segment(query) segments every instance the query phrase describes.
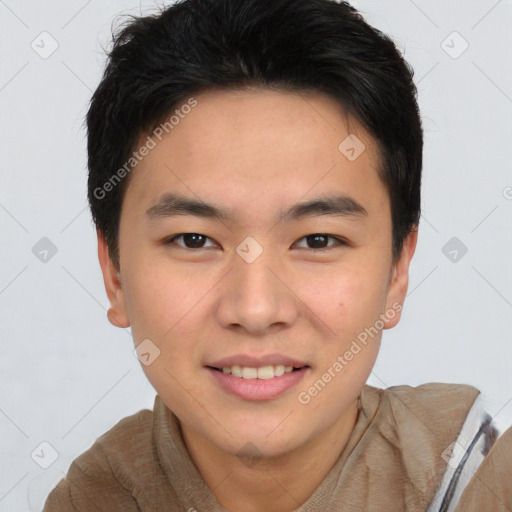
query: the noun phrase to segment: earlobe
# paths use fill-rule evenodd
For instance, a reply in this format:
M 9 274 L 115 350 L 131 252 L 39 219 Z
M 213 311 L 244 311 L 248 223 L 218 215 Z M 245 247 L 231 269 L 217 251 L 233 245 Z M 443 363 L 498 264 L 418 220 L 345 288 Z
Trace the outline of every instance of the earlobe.
M 110 305 L 110 307 L 107 312 L 107 318 L 112 325 L 123 328 L 130 326 L 130 321 L 127 314 L 124 291 L 121 284 L 120 276 L 111 259 L 106 241 L 103 235 L 97 229 L 98 249 L 98 257 L 103 277 L 105 288 Z
M 108 309 L 107 313 L 107 317 L 110 323 L 115 326 L 122 328 L 128 327 L 130 326 L 130 322 L 128 320 L 124 319 L 120 319 L 118 315 L 116 310 L 111 307 L 111 308 Z

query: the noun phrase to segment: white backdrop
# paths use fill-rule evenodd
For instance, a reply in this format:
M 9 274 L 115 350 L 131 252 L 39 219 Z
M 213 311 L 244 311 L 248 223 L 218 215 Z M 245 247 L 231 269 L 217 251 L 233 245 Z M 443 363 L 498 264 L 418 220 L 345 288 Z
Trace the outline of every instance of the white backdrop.
M 86 201 L 86 147 L 83 120 L 90 97 L 101 76 L 112 21 L 118 13 L 152 12 L 155 2 L 130 0 L 78 0 L 58 1 L 0 0 L 0 236 L 0 511 L 40 511 L 48 493 L 65 474 L 71 461 L 122 418 L 152 405 L 155 395 L 134 355 L 130 331 L 111 327 L 106 318 L 107 301 L 97 258 L 95 234 Z M 512 29 L 512 0 L 386 0 L 353 1 L 371 24 L 391 35 L 414 68 L 425 132 L 423 207 L 418 246 L 411 267 L 409 292 L 400 325 L 384 333 L 381 353 L 369 383 L 379 387 L 440 381 L 472 384 L 493 397 L 495 414 L 512 399 Z

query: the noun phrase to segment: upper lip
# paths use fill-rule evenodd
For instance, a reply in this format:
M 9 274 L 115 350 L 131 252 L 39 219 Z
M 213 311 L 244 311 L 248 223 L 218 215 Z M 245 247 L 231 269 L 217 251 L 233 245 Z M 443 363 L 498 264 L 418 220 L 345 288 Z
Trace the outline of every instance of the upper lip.
M 291 366 L 297 368 L 301 368 L 308 365 L 305 363 L 297 359 L 281 354 L 270 354 L 262 356 L 253 356 L 246 354 L 239 354 L 220 359 L 212 362 L 207 365 L 208 366 L 216 368 L 230 367 L 236 365 L 250 367 L 255 367 L 257 368 L 265 366 L 273 366 L 278 365 Z

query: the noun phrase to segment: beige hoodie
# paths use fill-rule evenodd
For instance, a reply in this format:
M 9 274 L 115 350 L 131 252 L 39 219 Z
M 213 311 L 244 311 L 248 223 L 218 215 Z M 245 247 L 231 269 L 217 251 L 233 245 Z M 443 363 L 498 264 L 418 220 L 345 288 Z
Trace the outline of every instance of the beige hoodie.
M 465 385 L 430 383 L 416 387 L 400 386 L 383 389 L 365 386 L 360 395 L 358 418 L 348 442 L 336 463 L 317 489 L 295 512 L 425 512 L 432 501 L 447 466 L 446 449 L 456 441 L 467 414 L 479 393 L 475 388 Z M 46 501 L 44 512 L 99 511 L 118 512 L 158 512 L 173 511 L 196 512 L 226 512 L 209 489 L 189 456 L 182 437 L 178 419 L 163 403 L 157 394 L 153 411 L 143 410 L 122 420 L 100 438 L 71 464 L 66 478 L 61 480 Z M 512 429 L 508 429 L 492 447 L 465 489 L 455 512 L 512 512 Z

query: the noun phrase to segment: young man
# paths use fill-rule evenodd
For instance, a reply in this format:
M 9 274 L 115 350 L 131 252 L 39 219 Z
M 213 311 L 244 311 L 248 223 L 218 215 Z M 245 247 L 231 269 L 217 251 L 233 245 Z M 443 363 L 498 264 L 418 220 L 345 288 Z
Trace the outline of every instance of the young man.
M 72 463 L 67 475 L 49 495 L 44 511 L 229 511 L 233 512 L 338 511 L 512 511 L 512 429 L 502 434 L 479 407 L 479 391 L 471 386 L 438 383 L 378 389 L 365 384 L 378 354 L 382 331 L 398 324 L 408 285 L 408 268 L 416 246 L 419 220 L 423 138 L 412 71 L 389 38 L 370 27 L 350 5 L 326 0 L 184 0 L 155 16 L 137 17 L 118 34 L 102 80 L 93 97 L 88 115 L 89 199 L 98 235 L 98 254 L 110 305 L 108 317 L 112 325 L 130 327 L 144 371 L 157 393 L 154 407 L 122 420 Z

